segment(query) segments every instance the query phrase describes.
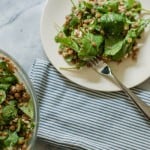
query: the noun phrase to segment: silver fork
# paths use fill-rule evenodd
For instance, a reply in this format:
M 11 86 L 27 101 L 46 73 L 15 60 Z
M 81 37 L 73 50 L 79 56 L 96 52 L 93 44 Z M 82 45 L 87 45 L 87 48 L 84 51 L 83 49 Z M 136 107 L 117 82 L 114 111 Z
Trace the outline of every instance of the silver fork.
M 95 58 L 96 59 L 93 59 L 90 63 L 93 69 L 98 73 L 106 77 L 107 77 L 117 84 L 128 96 L 144 114 L 147 118 L 148 119 L 150 119 L 150 106 L 148 105 L 138 97 L 129 89 L 121 82 L 119 80 L 112 71 L 108 64 L 104 63 L 105 62 L 100 61 Z

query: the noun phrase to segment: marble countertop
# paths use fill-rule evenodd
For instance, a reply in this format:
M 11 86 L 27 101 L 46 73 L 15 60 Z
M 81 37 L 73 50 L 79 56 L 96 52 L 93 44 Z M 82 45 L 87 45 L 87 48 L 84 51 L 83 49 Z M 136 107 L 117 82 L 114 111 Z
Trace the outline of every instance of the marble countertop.
M 37 57 L 38 58 L 47 59 L 44 52 L 41 42 L 40 37 L 40 19 L 43 7 L 44 7 L 45 0 L 1 0 L 0 3 L 0 48 L 6 51 L 16 59 L 24 69 L 27 73 L 29 73 L 31 66 Z M 35 150 L 45 150 L 49 148 L 47 148 L 47 144 L 38 140 L 37 143 Z M 139 85 L 139 87 L 150 91 L 150 79 Z M 50 146 L 49 145 L 50 149 L 54 150 L 55 148 Z
M 0 3 L 0 48 L 5 50 L 6 51 L 11 55 L 18 60 L 18 62 L 22 65 L 25 70 L 25 71 L 29 72 L 31 65 L 35 59 L 36 58 L 47 58 L 44 54 L 40 39 L 40 30 L 39 32 L 40 24 L 40 19 L 43 6 L 45 1 L 43 0 L 25 0 L 27 1 L 19 0 L 13 0 L 15 1 L 7 0 L 1 0 Z

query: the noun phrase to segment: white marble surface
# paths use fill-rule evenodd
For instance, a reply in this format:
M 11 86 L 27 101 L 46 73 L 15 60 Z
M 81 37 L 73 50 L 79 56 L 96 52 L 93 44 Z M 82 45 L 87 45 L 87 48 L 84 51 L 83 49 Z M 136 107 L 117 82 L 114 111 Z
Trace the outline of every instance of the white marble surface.
M 41 58 L 45 57 L 42 48 L 40 40 L 39 28 L 40 26 L 40 19 L 43 6 L 43 5 L 45 1 L 43 0 L 12 0 L 1 0 L 0 3 L 0 48 L 4 49 L 5 50 L 10 54 L 15 57 L 28 73 L 29 69 L 35 58 L 39 57 Z
M 44 7 L 45 0 L 0 0 L 0 48 L 6 51 L 15 58 L 17 59 L 20 64 L 24 68 L 27 73 L 29 73 L 30 68 L 36 58 L 42 58 L 46 59 L 46 57 L 41 44 L 40 37 L 40 19 L 43 7 Z M 38 140 L 35 149 L 38 150 L 44 150 L 48 149 L 46 144 Z M 150 79 L 141 84 L 140 87 L 142 88 L 150 91 Z M 54 150 L 55 148 L 50 147 L 49 149 Z
M 0 48 L 6 51 L 16 59 L 25 70 L 28 74 L 30 69 L 30 68 L 36 58 L 46 58 L 43 51 L 40 40 L 39 28 L 40 26 L 40 19 L 43 6 L 43 5 L 45 1 L 43 0 L 0 0 Z M 46 144 L 38 140 L 37 143 L 35 150 L 46 150 Z

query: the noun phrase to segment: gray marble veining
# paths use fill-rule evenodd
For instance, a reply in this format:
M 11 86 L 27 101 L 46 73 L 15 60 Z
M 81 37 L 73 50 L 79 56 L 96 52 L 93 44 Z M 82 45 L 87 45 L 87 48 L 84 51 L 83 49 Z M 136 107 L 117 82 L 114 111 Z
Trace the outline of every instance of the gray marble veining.
M 40 24 L 40 19 L 43 6 L 44 2 L 44 0 L 31 0 L 33 1 L 27 0 L 26 1 L 20 0 L 12 0 L 14 1 L 8 0 L 2 0 L 0 3 L 0 48 L 4 49 L 5 50 L 11 55 L 17 59 L 19 63 L 23 66 L 26 71 L 28 72 L 35 58 L 45 58 L 45 56 L 41 45 L 40 38 L 40 30 L 39 32 Z

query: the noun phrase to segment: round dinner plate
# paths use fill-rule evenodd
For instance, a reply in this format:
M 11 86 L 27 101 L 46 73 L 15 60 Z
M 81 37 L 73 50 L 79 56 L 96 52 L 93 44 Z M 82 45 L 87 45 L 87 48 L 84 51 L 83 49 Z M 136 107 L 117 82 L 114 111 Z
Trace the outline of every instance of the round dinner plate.
M 57 33 L 58 33 L 57 28 L 57 26 L 62 26 L 65 21 L 65 16 L 69 14 L 71 10 L 72 5 L 70 0 L 48 0 L 46 3 L 41 20 L 41 38 L 44 49 L 47 56 L 50 61 L 53 65 L 60 73 L 73 82 L 78 84 L 84 87 L 95 90 L 111 92 L 109 91 L 119 91 L 120 89 L 117 85 L 113 83 L 109 80 L 96 73 L 95 71 L 90 68 L 86 68 L 86 67 L 80 70 L 63 70 L 59 68 L 64 67 L 69 67 L 69 66 L 58 52 L 59 44 L 55 43 L 54 39 Z M 123 83 L 129 88 L 133 87 L 138 85 L 144 81 L 149 78 L 150 74 L 150 33 L 149 31 L 145 31 L 141 41 L 138 42 L 141 44 L 141 47 L 136 61 L 131 59 L 127 59 L 120 63 L 112 63 L 110 64 L 113 71 L 122 83 Z M 150 9 L 150 1 L 148 0 L 141 0 L 144 9 Z M 77 2 L 77 0 L 73 1 Z

